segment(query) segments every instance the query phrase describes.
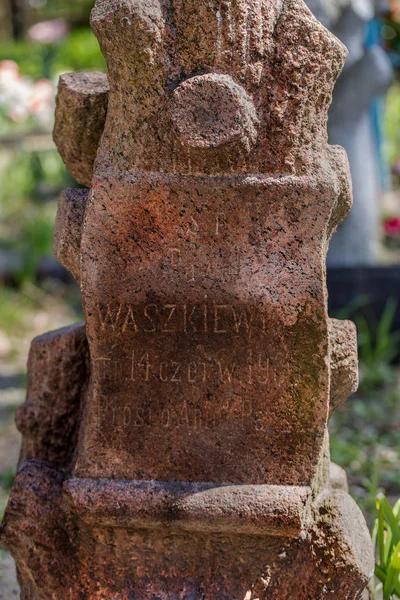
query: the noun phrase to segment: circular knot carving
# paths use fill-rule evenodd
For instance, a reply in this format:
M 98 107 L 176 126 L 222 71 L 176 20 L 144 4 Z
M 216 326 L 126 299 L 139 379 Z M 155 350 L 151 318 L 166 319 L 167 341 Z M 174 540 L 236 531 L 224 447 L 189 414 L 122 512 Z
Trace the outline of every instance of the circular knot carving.
M 239 85 L 228 75 L 214 74 L 210 73 L 193 77 L 183 82 L 174 90 L 173 97 L 172 118 L 182 143 L 191 147 L 200 148 L 212 148 L 236 141 L 241 142 L 249 152 L 257 140 L 259 120 L 252 98 L 243 87 Z

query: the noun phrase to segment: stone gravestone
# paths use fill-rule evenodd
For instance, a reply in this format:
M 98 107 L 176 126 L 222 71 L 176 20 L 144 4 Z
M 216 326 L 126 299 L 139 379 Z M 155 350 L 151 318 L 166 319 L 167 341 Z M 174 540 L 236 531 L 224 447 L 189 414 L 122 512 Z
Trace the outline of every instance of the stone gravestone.
M 2 528 L 2 540 L 16 558 L 24 599 L 251 600 L 359 599 L 373 572 L 373 554 L 364 518 L 346 491 L 346 478 L 339 468 L 329 465 L 327 418 L 357 387 L 356 335 L 352 324 L 328 319 L 324 265 L 329 239 L 352 205 L 348 166 L 343 150 L 327 145 L 326 123 L 332 88 L 346 57 L 344 47 L 317 22 L 301 0 L 97 0 L 90 22 L 108 63 L 108 76 L 92 73 L 62 76 L 59 87 L 55 139 L 69 169 L 88 190 L 66 190 L 60 197 L 55 239 L 55 254 L 80 282 L 86 322 L 35 339 L 30 353 L 27 401 L 16 417 L 24 438 L 20 465 Z
M 349 159 L 353 183 L 354 197 L 354 204 L 350 215 L 340 227 L 333 238 L 328 256 L 328 265 L 334 267 L 355 267 L 376 265 L 379 260 L 380 214 L 380 197 L 382 193 L 377 135 L 374 130 L 373 101 L 383 95 L 388 89 L 393 81 L 393 71 L 390 60 L 383 48 L 376 44 L 370 48 L 366 49 L 366 24 L 374 18 L 375 6 L 386 3 L 370 0 L 307 0 L 308 5 L 346 46 L 350 50 L 343 72 L 336 85 L 329 117 L 329 139 L 332 144 L 340 144 L 346 149 Z

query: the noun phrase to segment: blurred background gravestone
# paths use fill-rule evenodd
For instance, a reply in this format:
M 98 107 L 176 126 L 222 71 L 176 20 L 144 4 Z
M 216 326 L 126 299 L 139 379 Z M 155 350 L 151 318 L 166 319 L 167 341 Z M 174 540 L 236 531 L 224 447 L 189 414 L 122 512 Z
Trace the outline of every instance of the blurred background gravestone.
M 379 257 L 380 219 L 380 200 L 383 190 L 382 156 L 380 122 L 381 114 L 374 107 L 374 101 L 387 91 L 393 80 L 393 68 L 387 55 L 378 42 L 368 47 L 367 25 L 373 20 L 376 9 L 383 8 L 383 3 L 379 1 L 379 6 L 372 0 L 307 0 L 308 5 L 322 22 L 345 44 L 349 51 L 345 67 L 335 88 L 328 126 L 330 143 L 342 145 L 348 153 L 353 183 L 354 203 L 350 216 L 339 228 L 331 242 L 328 257 L 328 265 L 335 267 L 373 266 L 377 264 Z

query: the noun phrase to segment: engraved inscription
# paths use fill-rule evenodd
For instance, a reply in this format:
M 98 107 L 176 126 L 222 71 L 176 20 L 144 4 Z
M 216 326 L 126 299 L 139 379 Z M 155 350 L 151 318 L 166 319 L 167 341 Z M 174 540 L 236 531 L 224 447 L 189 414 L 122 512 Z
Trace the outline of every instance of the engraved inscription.
M 272 432 L 271 428 L 267 427 L 264 422 L 264 414 L 259 410 L 255 410 L 251 402 L 241 400 L 230 406 L 216 406 L 201 410 L 184 401 L 178 406 L 170 407 L 157 410 L 148 406 L 137 406 L 119 405 L 112 399 L 103 397 L 100 406 L 100 416 L 117 430 L 123 430 L 153 429 L 160 428 L 165 430 L 172 429 L 181 429 L 199 431 L 212 430 L 224 424 L 230 423 L 237 427 L 244 427 L 251 421 L 252 426 L 256 432 Z
M 171 359 L 167 360 L 152 352 L 140 350 L 132 352 L 130 358 L 116 360 L 106 357 L 101 357 L 94 360 L 97 377 L 102 381 L 117 382 L 121 380 L 135 382 L 145 382 L 157 381 L 163 384 L 179 384 L 183 383 L 197 385 L 208 383 L 222 385 L 238 384 L 253 386 L 260 386 L 268 390 L 277 389 L 279 381 L 268 357 L 265 352 L 249 350 L 244 360 L 234 355 L 230 358 L 223 359 L 204 352 L 202 358 L 196 358 L 185 360 Z
M 186 236 L 198 236 L 202 234 L 209 234 L 217 236 L 221 235 L 224 231 L 228 233 L 228 219 L 225 212 L 219 212 L 206 223 L 205 223 L 200 214 L 185 216 L 182 223 L 177 226 L 178 237 L 181 237 L 181 231 L 183 230 Z
M 224 260 L 220 257 L 219 261 L 214 259 L 210 260 L 205 257 L 199 256 L 199 260 L 192 264 L 182 260 L 182 250 L 174 247 L 169 249 L 166 257 L 160 260 L 160 266 L 162 270 L 167 269 L 173 271 L 174 275 L 187 282 L 194 282 L 200 280 L 217 280 L 227 282 L 233 281 L 241 276 L 242 270 L 242 260 L 239 250 L 232 254 L 228 259 Z M 219 235 L 224 222 L 222 212 L 221 214 L 221 222 L 217 220 L 216 231 L 216 235 Z
M 139 332 L 150 334 L 154 333 L 171 334 L 183 333 L 188 334 L 198 333 L 223 334 L 235 334 L 244 336 L 249 340 L 254 332 L 265 334 L 267 325 L 265 314 L 253 308 L 248 309 L 241 306 L 234 306 L 230 304 L 209 304 L 205 302 L 201 304 L 165 304 L 159 306 L 155 304 L 147 304 L 143 306 L 136 306 L 132 304 L 98 305 L 95 309 L 102 329 L 134 334 Z

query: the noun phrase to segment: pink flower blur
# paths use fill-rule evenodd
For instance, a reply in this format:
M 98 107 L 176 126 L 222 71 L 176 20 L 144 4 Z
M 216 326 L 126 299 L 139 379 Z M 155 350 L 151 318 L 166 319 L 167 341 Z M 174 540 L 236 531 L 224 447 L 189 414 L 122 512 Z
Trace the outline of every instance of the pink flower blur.
M 384 223 L 384 231 L 387 237 L 400 237 L 400 217 L 392 217 L 394 218 L 387 219 Z
M 44 44 L 54 43 L 63 39 L 68 35 L 68 25 L 65 19 L 55 19 L 48 21 L 40 22 L 32 26 L 28 31 L 28 35 L 31 40 Z

